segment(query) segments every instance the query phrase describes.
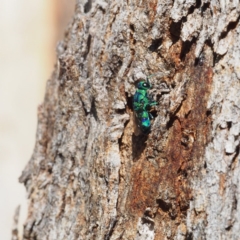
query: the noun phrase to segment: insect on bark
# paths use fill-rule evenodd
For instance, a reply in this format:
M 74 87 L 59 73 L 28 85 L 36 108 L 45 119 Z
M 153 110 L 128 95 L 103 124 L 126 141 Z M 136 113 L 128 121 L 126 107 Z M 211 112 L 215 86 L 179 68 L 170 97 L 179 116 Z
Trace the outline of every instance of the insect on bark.
M 152 99 L 151 98 L 148 93 L 148 90 L 152 88 L 152 86 L 149 80 L 150 75 L 146 80 L 142 80 L 138 83 L 136 91 L 133 97 L 133 107 L 134 113 L 137 123 L 138 128 L 140 129 L 143 134 L 147 134 L 150 132 L 151 128 L 151 122 L 150 120 L 154 118 L 150 112 L 150 111 L 152 107 L 157 105 L 158 103 Z

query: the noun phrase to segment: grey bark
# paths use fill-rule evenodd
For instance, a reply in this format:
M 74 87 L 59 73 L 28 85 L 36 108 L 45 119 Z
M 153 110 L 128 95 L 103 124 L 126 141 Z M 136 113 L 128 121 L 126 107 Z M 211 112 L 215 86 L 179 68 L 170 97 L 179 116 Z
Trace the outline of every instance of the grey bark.
M 58 65 L 47 85 L 45 100 L 38 110 L 38 127 L 34 152 L 20 179 L 26 185 L 29 201 L 29 211 L 24 230 L 24 239 L 74 239 L 140 239 L 239 239 L 240 225 L 239 204 L 240 200 L 239 165 L 240 102 L 239 94 L 240 86 L 239 56 L 240 28 L 239 22 L 240 10 L 239 1 L 215 1 L 171 0 L 129 1 L 77 0 L 76 11 L 65 38 L 57 47 Z M 151 94 L 159 104 L 156 108 L 151 133 L 147 135 L 136 134 L 132 105 L 132 99 L 137 81 L 153 73 Z

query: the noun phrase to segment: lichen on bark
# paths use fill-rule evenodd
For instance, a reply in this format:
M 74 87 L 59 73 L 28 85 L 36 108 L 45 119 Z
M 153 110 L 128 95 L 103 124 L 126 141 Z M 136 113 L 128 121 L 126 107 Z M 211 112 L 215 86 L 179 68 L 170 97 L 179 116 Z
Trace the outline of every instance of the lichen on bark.
M 76 4 L 76 10 L 65 37 L 57 46 L 58 65 L 47 85 L 45 98 L 38 110 L 38 126 L 34 152 L 20 179 L 25 185 L 28 193 L 29 203 L 28 217 L 24 229 L 24 239 L 139 239 L 237 239 L 240 226 L 240 220 L 238 215 L 239 203 L 239 164 L 240 102 L 238 93 L 240 89 L 239 57 L 240 53 L 239 47 L 240 33 L 239 20 L 240 6 L 238 1 L 232 1 L 227 4 L 223 1 L 197 1 L 189 0 L 181 1 L 161 0 L 140 1 L 136 0 L 130 1 L 78 0 Z M 154 73 L 151 80 L 153 87 L 151 94 L 159 104 L 156 108 L 151 133 L 147 135 L 135 135 L 132 101 L 136 83 L 141 79 Z

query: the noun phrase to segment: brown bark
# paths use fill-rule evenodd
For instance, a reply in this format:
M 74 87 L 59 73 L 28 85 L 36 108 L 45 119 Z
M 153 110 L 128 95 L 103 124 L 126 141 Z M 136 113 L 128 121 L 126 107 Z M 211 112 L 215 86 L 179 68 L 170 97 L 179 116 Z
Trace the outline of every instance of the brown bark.
M 125 1 L 79 0 L 72 23 L 65 38 L 58 46 L 58 67 L 47 84 L 45 100 L 38 110 L 39 121 L 34 152 L 20 179 L 26 186 L 29 199 L 29 213 L 24 229 L 24 239 L 149 239 L 238 239 L 240 224 L 238 212 L 239 204 L 239 165 L 240 101 L 238 93 L 240 89 L 239 55 L 239 19 L 240 7 L 237 0 L 225 5 L 224 1 L 159 0 L 143 1 Z M 148 135 L 134 135 L 134 127 L 132 102 L 136 81 L 151 74 L 155 74 L 151 80 L 153 85 L 152 94 L 159 103 L 152 125 L 152 132 Z

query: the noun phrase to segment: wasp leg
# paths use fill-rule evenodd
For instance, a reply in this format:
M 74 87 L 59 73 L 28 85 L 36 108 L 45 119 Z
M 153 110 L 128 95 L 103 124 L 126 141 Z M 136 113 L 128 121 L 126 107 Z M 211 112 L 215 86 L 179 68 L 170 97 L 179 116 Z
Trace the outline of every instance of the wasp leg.
M 158 102 L 152 102 L 151 101 L 150 106 L 154 106 L 158 105 Z
M 152 114 L 149 112 L 149 116 L 151 120 L 154 118 Z

